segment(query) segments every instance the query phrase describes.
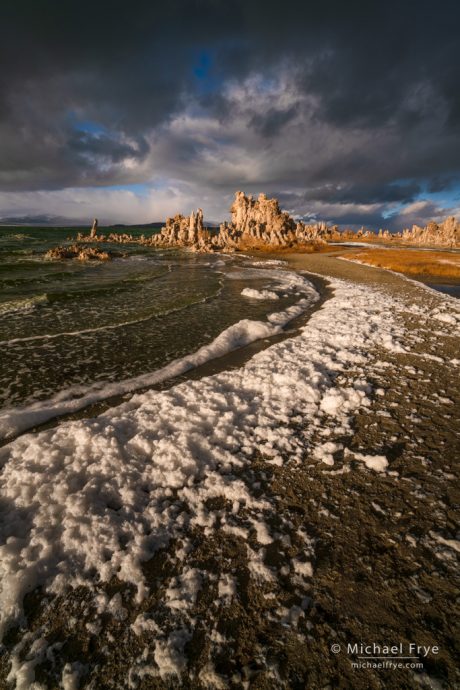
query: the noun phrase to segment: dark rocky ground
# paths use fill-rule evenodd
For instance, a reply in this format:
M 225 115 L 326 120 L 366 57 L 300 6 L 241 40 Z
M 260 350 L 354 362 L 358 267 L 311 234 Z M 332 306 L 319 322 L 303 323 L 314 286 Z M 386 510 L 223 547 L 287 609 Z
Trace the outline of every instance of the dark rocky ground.
M 318 462 L 306 452 L 304 464 L 276 466 L 257 456 L 239 477 L 271 503 L 270 529 L 279 536 L 264 549 L 264 564 L 278 573 L 274 580 L 258 586 L 250 576 L 243 537 L 219 531 L 218 522 L 212 539 L 196 528 L 190 535 L 193 546 L 187 563 L 207 574 L 191 611 L 195 626 L 183 649 L 188 661 L 181 678 L 165 679 L 142 673 L 142 667 L 151 652 L 148 625 L 136 634 L 130 626 L 141 613 L 147 620 L 168 623 L 162 598 L 177 566 L 170 555 L 180 544 L 160 552 L 144 566 L 151 594 L 140 606 L 132 603 L 130 588 L 115 581 L 105 588 L 110 597 L 120 592 L 123 608 L 97 616 L 92 593 L 80 588 L 65 598 L 43 597 L 39 591 L 29 595 L 25 606 L 31 638 L 20 628 L 9 631 L 0 668 L 0 688 L 12 688 L 6 679 L 10 665 L 8 651 L 22 639 L 21 658 L 26 659 L 33 638 L 45 637 L 49 652 L 35 665 L 35 679 L 43 688 L 73 690 L 70 669 L 80 671 L 81 687 L 103 690 L 135 687 L 139 690 L 177 688 L 291 689 L 295 690 L 447 688 L 460 688 L 458 620 L 459 575 L 456 549 L 442 541 L 459 539 L 458 486 L 460 380 L 449 360 L 459 356 L 458 342 L 439 321 L 436 332 L 410 311 L 404 316 L 408 330 L 420 339 L 407 354 L 393 354 L 382 348 L 373 354 L 382 365 L 373 368 L 368 380 L 381 394 L 373 394 L 371 407 L 356 414 L 352 422 L 352 433 L 338 437 L 332 423 L 328 440 L 338 440 L 344 447 L 335 453 L 333 468 Z M 391 274 L 345 263 L 327 255 L 290 257 L 297 268 L 373 284 L 423 308 L 435 306 L 443 299 Z M 422 659 L 423 669 L 353 669 L 345 645 L 359 643 L 438 645 L 439 654 Z M 389 473 L 375 473 L 346 454 L 355 450 L 387 456 Z M 236 583 L 236 596 L 225 606 L 215 607 L 218 575 L 230 572 Z M 314 575 L 307 581 L 283 566 L 292 559 L 309 557 Z M 231 508 L 223 496 L 207 507 L 223 515 Z M 444 360 L 420 358 L 424 352 Z M 64 664 L 69 664 L 69 675 L 61 675 Z M 339 654 L 331 651 L 333 643 L 341 646 Z M 255 532 L 250 534 L 249 541 L 256 548 Z M 127 668 L 132 667 L 131 684 L 127 681 Z M 351 369 L 345 375 L 352 381 L 356 373 Z

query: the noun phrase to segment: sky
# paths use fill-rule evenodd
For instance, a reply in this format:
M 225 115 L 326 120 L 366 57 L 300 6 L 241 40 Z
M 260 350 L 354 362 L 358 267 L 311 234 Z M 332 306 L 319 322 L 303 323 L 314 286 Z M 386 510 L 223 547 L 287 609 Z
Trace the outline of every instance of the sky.
M 278 197 L 283 208 L 299 218 L 325 220 L 342 226 L 399 229 L 460 213 L 460 4 L 449 0 L 387 1 L 231 0 L 138 0 L 134 3 L 118 0 L 2 0 L 0 7 L 0 219 L 89 222 L 96 215 L 101 224 L 152 222 L 201 206 L 208 222 L 225 220 L 235 191 Z

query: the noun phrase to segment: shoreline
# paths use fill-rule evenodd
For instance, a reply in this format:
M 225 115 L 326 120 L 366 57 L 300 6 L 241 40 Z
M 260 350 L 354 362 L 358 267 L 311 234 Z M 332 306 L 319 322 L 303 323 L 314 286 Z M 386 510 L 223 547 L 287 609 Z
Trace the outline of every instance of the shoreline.
M 26 627 L 11 627 L 5 640 L 16 680 L 21 672 L 45 682 L 67 664 L 73 673 L 104 688 L 111 682 L 120 687 L 148 676 L 157 688 L 186 687 L 192 677 L 214 688 L 223 687 L 237 674 L 241 685 L 256 677 L 261 687 L 290 688 L 300 677 L 307 688 L 342 682 L 361 690 L 386 679 L 382 671 L 364 670 L 358 679 L 345 654 L 331 655 L 330 642 L 381 641 L 383 625 L 386 640 L 439 645 L 441 655 L 428 659 L 417 679 L 428 688 L 432 680 L 451 688 L 458 678 L 452 646 L 451 611 L 455 597 L 455 517 L 452 510 L 456 456 L 455 406 L 460 400 L 460 387 L 452 372 L 458 367 L 457 302 L 397 275 L 341 261 L 331 255 L 284 256 L 295 270 L 321 274 L 330 284 L 330 295 L 294 335 L 263 349 L 239 367 L 181 383 L 162 391 L 150 390 L 94 419 L 75 421 L 18 439 L 2 450 L 8 500 L 17 501 L 17 488 L 41 499 L 14 516 L 17 523 L 48 548 L 43 566 L 30 551 L 29 575 L 48 589 L 47 602 L 37 593 L 25 594 Z M 72 641 L 47 664 L 34 642 L 40 637 L 49 645 L 55 637 Z M 412 672 L 404 668 L 393 675 L 394 688 L 416 682 Z M 9 672 L 5 654 L 0 678 Z M 13 575 L 20 592 L 22 573 Z M 49 578 L 61 577 L 50 590 Z
M 203 346 L 197 351 L 192 351 L 179 360 L 174 360 L 155 370 L 138 377 L 139 381 L 126 379 L 116 384 L 106 383 L 106 389 L 126 386 L 127 390 L 105 395 L 97 399 L 99 393 L 95 391 L 96 401 L 81 404 L 79 397 L 75 401 L 76 409 L 58 413 L 52 412 L 52 406 L 66 405 L 66 401 L 61 401 L 58 394 L 55 401 L 51 400 L 36 403 L 24 408 L 18 408 L 18 417 L 29 415 L 40 415 L 50 407 L 49 417 L 42 422 L 29 425 L 15 433 L 0 439 L 0 448 L 26 433 L 34 433 L 54 427 L 63 422 L 94 417 L 128 400 L 134 395 L 139 395 L 150 390 L 166 390 L 184 381 L 197 379 L 220 372 L 240 367 L 257 353 L 276 343 L 296 335 L 313 313 L 320 308 L 329 293 L 326 281 L 318 276 L 312 276 L 311 283 L 316 291 L 315 299 L 303 309 L 299 309 L 299 314 L 292 317 L 286 312 L 286 322 L 279 327 L 270 325 L 270 317 L 266 323 L 266 335 L 261 334 L 255 338 L 250 337 L 247 343 L 229 349 L 222 354 L 216 349 L 215 353 L 210 352 L 226 334 L 245 322 L 235 323 L 223 331 L 211 342 Z M 12 407 L 0 414 L 3 426 L 6 413 L 14 411 Z M 141 378 L 153 380 L 148 383 L 143 383 Z M 90 397 L 91 386 L 84 397 Z M 254 324 L 265 325 L 265 320 Z M 202 351 L 205 356 L 200 358 Z

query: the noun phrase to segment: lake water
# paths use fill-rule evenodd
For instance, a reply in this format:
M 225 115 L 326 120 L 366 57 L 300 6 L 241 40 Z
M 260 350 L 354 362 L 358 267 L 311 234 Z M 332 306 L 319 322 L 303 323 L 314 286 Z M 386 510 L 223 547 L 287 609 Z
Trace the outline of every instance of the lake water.
M 43 257 L 48 248 L 73 241 L 78 231 L 62 228 L 0 228 L 0 411 L 14 408 L 29 409 L 44 401 L 62 411 L 60 402 L 84 398 L 90 390 L 99 390 L 98 399 L 104 398 L 104 388 L 111 384 L 106 396 L 115 392 L 118 384 L 155 371 L 208 345 L 222 332 L 243 320 L 268 323 L 267 318 L 272 312 L 283 313 L 313 289 L 305 280 L 303 286 L 282 269 L 281 262 L 257 262 L 251 258 L 214 255 L 201 255 L 179 250 L 152 249 L 136 245 L 109 245 L 124 255 L 109 262 L 49 261 Z M 214 354 L 222 354 L 258 336 L 258 332 L 251 335 L 246 326 L 243 339 L 239 330 L 235 328 Z M 136 382 L 130 385 L 119 390 L 136 389 Z

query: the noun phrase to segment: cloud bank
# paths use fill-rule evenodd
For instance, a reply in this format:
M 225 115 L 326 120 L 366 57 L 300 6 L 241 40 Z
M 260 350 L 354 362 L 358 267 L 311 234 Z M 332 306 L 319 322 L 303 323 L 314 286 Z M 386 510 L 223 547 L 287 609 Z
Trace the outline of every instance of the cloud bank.
M 460 74 L 457 2 L 375 3 L 334 1 L 322 6 L 292 0 L 285 6 L 269 1 L 172 0 L 163 6 L 143 0 L 133 5 L 117 0 L 107 3 L 6 0 L 0 12 L 0 216 L 48 213 L 76 218 L 98 215 L 107 222 L 145 222 L 200 205 L 214 221 L 225 217 L 235 189 L 278 195 L 284 207 L 300 217 L 319 217 L 344 224 L 395 227 L 456 211 L 460 205 Z

